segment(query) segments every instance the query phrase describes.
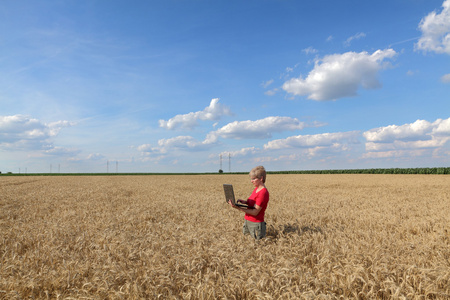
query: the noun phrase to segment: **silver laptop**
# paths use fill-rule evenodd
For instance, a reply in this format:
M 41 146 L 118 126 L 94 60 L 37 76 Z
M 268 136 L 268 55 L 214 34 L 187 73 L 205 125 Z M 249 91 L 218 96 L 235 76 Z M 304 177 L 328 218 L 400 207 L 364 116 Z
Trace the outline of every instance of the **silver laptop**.
M 225 197 L 226 202 L 228 202 L 230 199 L 234 206 L 236 206 L 246 208 L 250 208 L 252 209 L 254 207 L 249 207 L 248 205 L 239 203 L 236 202 L 234 193 L 233 186 L 230 184 L 223 184 Z

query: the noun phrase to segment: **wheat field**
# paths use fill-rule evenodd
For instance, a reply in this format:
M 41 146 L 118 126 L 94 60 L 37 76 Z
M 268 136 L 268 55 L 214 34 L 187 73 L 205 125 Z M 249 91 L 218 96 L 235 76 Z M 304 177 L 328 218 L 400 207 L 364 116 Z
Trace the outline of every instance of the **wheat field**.
M 229 207 L 225 202 L 221 183 L 233 183 L 237 197 L 244 198 L 250 195 L 252 188 L 248 175 L 211 175 L 105 176 L 48 176 L 0 177 L 0 299 L 450 299 L 450 176 L 439 175 L 268 175 L 266 185 L 270 193 L 270 200 L 266 215 L 268 234 L 264 240 L 257 242 L 242 234 L 243 214 Z

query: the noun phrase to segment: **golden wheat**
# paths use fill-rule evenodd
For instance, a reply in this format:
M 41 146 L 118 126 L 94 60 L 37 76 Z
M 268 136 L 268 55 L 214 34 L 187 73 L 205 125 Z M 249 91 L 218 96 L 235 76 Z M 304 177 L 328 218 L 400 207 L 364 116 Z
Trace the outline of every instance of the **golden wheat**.
M 32 177 L 0 177 L 0 299 L 258 299 L 450 299 L 450 260 L 449 233 L 450 177 L 443 175 L 268 175 L 267 184 L 271 197 L 266 216 L 268 236 L 259 243 L 241 234 L 243 215 L 226 205 L 221 183 L 234 183 L 236 195 L 241 198 L 250 195 L 252 187 L 247 175 L 219 175 Z

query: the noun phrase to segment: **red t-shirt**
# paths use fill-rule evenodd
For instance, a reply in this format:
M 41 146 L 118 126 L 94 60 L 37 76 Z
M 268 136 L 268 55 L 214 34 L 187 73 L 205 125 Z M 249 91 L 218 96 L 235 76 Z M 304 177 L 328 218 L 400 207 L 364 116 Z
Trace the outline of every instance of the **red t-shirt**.
M 250 197 L 247 199 L 247 203 L 249 206 L 253 206 L 257 205 L 261 207 L 262 208 L 257 216 L 253 216 L 248 214 L 245 214 L 245 219 L 249 221 L 256 222 L 264 222 L 264 216 L 269 200 L 269 193 L 267 189 L 265 188 L 262 189 L 258 192 L 256 192 L 257 188 L 255 188 L 252 193 Z

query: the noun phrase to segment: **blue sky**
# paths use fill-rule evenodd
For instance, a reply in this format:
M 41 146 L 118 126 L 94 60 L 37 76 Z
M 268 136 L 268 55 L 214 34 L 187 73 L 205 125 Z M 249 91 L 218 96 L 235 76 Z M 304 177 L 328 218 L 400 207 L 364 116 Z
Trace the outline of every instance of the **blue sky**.
M 450 166 L 450 0 L 310 1 L 279 0 L 237 1 L 176 0 L 158 1 L 27 1 L 4 0 L 0 6 L 0 171 L 5 172 L 181 172 L 218 172 L 223 157 L 223 171 L 247 171 L 256 165 L 263 165 L 269 170 L 339 169 Z

